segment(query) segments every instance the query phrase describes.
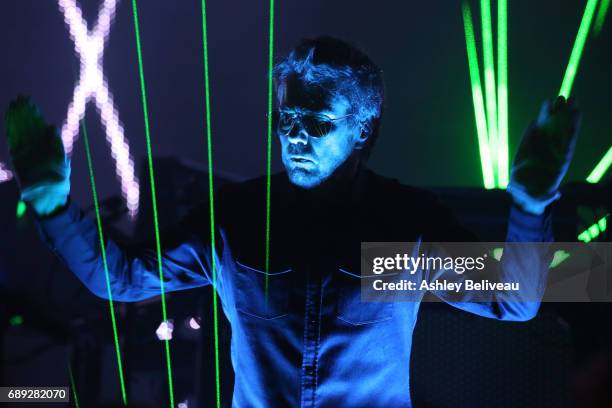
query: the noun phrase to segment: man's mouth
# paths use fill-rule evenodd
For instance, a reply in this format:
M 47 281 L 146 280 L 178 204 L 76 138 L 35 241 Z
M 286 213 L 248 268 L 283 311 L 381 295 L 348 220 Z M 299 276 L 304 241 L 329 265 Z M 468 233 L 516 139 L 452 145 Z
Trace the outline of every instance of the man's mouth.
M 301 156 L 290 156 L 290 160 L 293 162 L 300 163 L 313 163 L 314 165 L 314 161 L 311 159 L 307 157 Z

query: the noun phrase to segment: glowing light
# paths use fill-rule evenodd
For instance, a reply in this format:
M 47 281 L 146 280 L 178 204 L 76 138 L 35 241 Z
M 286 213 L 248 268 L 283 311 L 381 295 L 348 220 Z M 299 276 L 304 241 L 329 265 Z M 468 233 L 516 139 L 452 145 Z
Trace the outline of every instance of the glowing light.
M 592 239 L 596 238 L 599 234 L 599 228 L 598 224 L 594 224 L 588 227 L 590 228 L 587 229 Z
M 507 74 L 508 70 L 507 61 L 507 0 L 499 0 L 498 5 L 498 75 L 497 92 L 498 102 L 497 106 L 498 110 L 497 159 L 497 187 L 504 189 L 507 187 L 509 174 L 508 161 L 508 93 Z
M 159 275 L 161 300 L 163 321 L 167 321 L 167 312 L 165 295 L 160 235 L 156 196 L 155 183 L 151 142 L 145 81 L 144 73 L 138 16 L 138 10 L 136 0 L 132 0 L 132 8 L 137 54 L 142 104 L 145 129 L 145 134 L 147 153 L 147 159 L 151 192 L 154 226 L 158 273 Z M 164 343 L 168 380 L 170 405 L 174 408 L 174 397 L 169 338 Z
M 11 171 L 1 162 L 0 163 L 0 183 L 8 181 L 12 179 L 13 175 Z
M 567 259 L 570 257 L 570 253 L 566 251 L 562 250 L 558 250 L 554 252 L 553 259 L 551 262 L 550 267 L 551 269 L 557 267 Z
M 569 253 L 563 250 L 558 250 L 554 252 L 553 258 L 549 266 L 551 269 L 556 267 L 570 257 Z M 503 247 L 492 248 L 491 253 L 493 258 L 500 262 L 503 254 Z
M 202 31 L 203 51 L 204 67 L 205 99 L 206 131 L 209 183 L 210 232 L 211 252 L 212 284 L 213 310 L 213 328 L 215 359 L 215 384 L 216 406 L 220 408 L 221 404 L 220 385 L 220 369 L 219 346 L 218 311 L 218 302 L 216 290 L 216 266 L 215 255 L 216 241 L 215 226 L 214 203 L 213 174 L 211 121 L 210 112 L 210 98 L 208 56 L 207 22 L 206 11 L 206 1 L 202 0 L 201 6 L 202 12 Z
M 69 104 L 67 116 L 61 130 L 62 139 L 66 153 L 70 155 L 79 132 L 79 123 L 85 112 L 86 104 L 93 98 L 101 119 L 116 167 L 116 173 L 121 183 L 122 193 L 131 217 L 137 214 L 139 202 L 139 184 L 135 174 L 133 161 L 130 156 L 129 149 L 119 117 L 102 70 L 102 59 L 105 45 L 115 13 L 117 0 L 105 0 L 102 6 L 96 23 L 92 31 L 88 31 L 86 23 L 82 16 L 81 10 L 74 0 L 58 0 L 59 6 L 80 59 L 80 78 L 74 90 L 72 102 Z
M 492 251 L 492 255 L 495 260 L 500 261 L 503 254 L 503 248 L 499 247 L 497 248 L 493 248 Z
M 73 394 L 73 399 L 75 407 L 78 408 L 80 407 L 76 388 L 76 384 L 74 378 L 70 362 L 68 364 L 69 376 L 71 385 L 71 389 Z
M 489 146 L 489 141 L 484 104 L 475 41 L 472 19 L 471 9 L 467 3 L 463 3 L 462 8 L 467 52 L 473 102 L 476 124 L 480 157 L 484 184 L 485 188 L 490 189 L 495 187 L 494 175 Z
M 127 407 L 127 396 L 123 372 L 118 335 L 113 303 L 112 290 L 111 292 L 108 264 L 106 254 L 104 235 L 103 232 L 96 186 L 92 159 L 91 155 L 87 130 L 84 119 L 80 122 L 83 130 L 83 136 L 92 192 L 96 217 L 98 236 L 103 264 L 107 294 L 113 332 L 114 344 L 116 354 L 123 404 Z
M 27 210 L 27 206 L 26 206 L 25 202 L 20 200 L 17 205 L 16 214 L 17 218 L 22 218 L 25 214 Z
M 273 62 L 274 40 L 274 0 L 270 0 L 269 9 L 269 47 L 268 70 L 268 104 L 267 111 L 267 144 L 266 191 L 266 225 L 265 238 L 266 242 L 265 253 L 265 304 L 267 308 L 269 284 L 269 278 L 268 274 L 269 270 L 270 246 L 270 226 L 271 220 L 270 207 L 271 185 L 271 169 L 272 125 L 273 88 Z
M 612 145 L 604 156 L 596 166 L 587 178 L 587 182 L 592 183 L 596 183 L 600 181 L 607 171 L 612 163 Z
M 607 214 L 596 222 L 580 233 L 577 238 L 581 241 L 587 243 L 594 239 L 602 233 L 606 231 L 607 227 L 607 218 L 610 214 Z
M 578 235 L 577 239 L 586 243 L 590 242 L 591 241 L 591 237 L 588 230 L 586 230 L 584 231 Z
M 23 324 L 23 317 L 20 315 L 14 315 L 16 316 L 12 316 L 9 320 L 9 324 L 12 326 L 19 326 Z
M 597 4 L 597 0 L 588 0 L 579 28 L 574 44 L 559 93 L 559 95 L 568 98 L 574 81 L 588 34 L 595 9 Z
M 156 331 L 157 338 L 162 341 L 171 340 L 174 327 L 173 322 L 170 320 L 166 321 L 163 321 L 159 326 Z
M 599 7 L 598 11 L 593 28 L 593 32 L 595 36 L 599 35 L 602 29 L 610 4 L 610 0 L 602 0 Z
M 498 152 L 497 123 L 497 107 L 495 81 L 494 58 L 493 47 L 491 13 L 491 9 L 490 0 L 480 0 L 481 12 L 483 49 L 483 62 L 484 70 L 486 113 L 487 119 L 488 137 L 491 154 L 491 158 L 494 169 L 498 163 L 497 150 Z
M 601 218 L 597 223 L 601 232 L 604 232 L 607 228 L 607 224 L 606 217 Z
M 193 317 L 191 318 L 190 318 L 188 323 L 190 328 L 194 330 L 198 330 L 201 328 L 200 324 L 199 319 Z

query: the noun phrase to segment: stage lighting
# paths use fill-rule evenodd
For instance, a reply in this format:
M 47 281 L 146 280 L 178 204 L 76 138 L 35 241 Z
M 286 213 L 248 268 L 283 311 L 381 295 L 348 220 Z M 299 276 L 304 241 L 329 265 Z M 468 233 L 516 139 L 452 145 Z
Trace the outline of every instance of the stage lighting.
M 9 324 L 12 326 L 19 326 L 23 324 L 23 317 L 20 315 L 13 315 L 9 320 Z
M 159 340 L 163 341 L 166 340 L 171 340 L 174 326 L 173 325 L 173 321 L 171 320 L 166 320 L 168 321 L 163 321 L 159 326 L 156 331 L 156 334 Z
M 200 318 L 195 317 L 191 317 L 188 322 L 189 327 L 194 330 L 199 330 L 201 326 L 200 324 L 201 320 Z
M 0 163 L 0 183 L 11 180 L 13 175 L 12 176 L 12 172 L 1 162 Z
M 87 23 L 83 18 L 81 10 L 74 0 L 59 0 L 59 6 L 80 60 L 80 75 L 79 80 L 73 92 L 73 98 L 68 108 L 67 116 L 61 130 L 61 137 L 67 154 L 71 154 L 74 142 L 79 132 L 79 121 L 84 117 L 86 104 L 93 99 L 99 112 L 106 135 L 107 140 L 111 148 L 111 154 L 116 164 L 116 173 L 121 183 L 122 192 L 129 212 L 133 218 L 137 213 L 139 202 L 139 185 L 135 175 L 133 159 L 130 157 L 129 146 L 110 91 L 102 70 L 102 58 L 104 51 L 104 46 L 108 38 L 111 24 L 114 18 L 117 0 L 107 0 L 103 3 L 97 22 L 92 30 L 88 30 Z
M 17 205 L 16 212 L 17 219 L 18 218 L 22 218 L 25 214 L 27 210 L 27 206 L 26 206 L 25 202 L 20 200 Z

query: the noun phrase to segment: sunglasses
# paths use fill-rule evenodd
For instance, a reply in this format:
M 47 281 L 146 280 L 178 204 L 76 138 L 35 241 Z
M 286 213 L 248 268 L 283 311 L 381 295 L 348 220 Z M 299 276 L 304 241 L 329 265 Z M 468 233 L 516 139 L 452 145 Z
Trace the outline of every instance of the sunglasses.
M 295 126 L 298 121 L 303 129 L 312 137 L 319 138 L 324 136 L 331 132 L 336 122 L 347 118 L 354 114 L 350 114 L 336 118 L 330 118 L 319 114 L 298 112 L 290 112 L 277 110 L 272 112 L 273 127 L 275 127 L 280 134 L 293 136 L 297 127 Z

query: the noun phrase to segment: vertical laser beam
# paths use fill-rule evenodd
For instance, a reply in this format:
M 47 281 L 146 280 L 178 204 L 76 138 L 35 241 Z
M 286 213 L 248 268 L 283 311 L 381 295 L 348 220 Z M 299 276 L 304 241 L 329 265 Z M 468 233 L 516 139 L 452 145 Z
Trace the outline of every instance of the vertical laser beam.
M 507 187 L 509 175 L 508 162 L 508 89 L 507 77 L 508 73 L 507 56 L 508 49 L 507 40 L 508 0 L 498 0 L 498 7 L 498 75 L 497 92 L 498 102 L 497 106 L 498 110 L 498 132 L 497 137 L 498 141 L 497 148 L 497 187 L 504 189 Z
M 475 117 L 483 179 L 485 188 L 490 189 L 494 188 L 495 184 L 492 164 L 490 154 L 487 126 L 478 62 L 473 27 L 471 10 L 468 4 L 464 2 L 462 5 L 462 10 L 466 42 L 467 55 Z
M 269 9 L 269 47 L 268 70 L 268 88 L 267 143 L 267 166 L 266 170 L 267 174 L 266 205 L 266 235 L 265 240 L 266 244 L 265 251 L 265 304 L 267 309 L 269 282 L 269 276 L 270 242 L 270 221 L 271 177 L 271 173 L 272 119 L 273 89 L 273 61 L 274 39 L 274 0 L 270 0 Z
M 597 0 L 588 0 L 585 9 L 579 28 L 573 47 L 559 93 L 559 95 L 568 98 L 575 78 L 589 30 L 593 17 L 594 12 L 597 4 Z
M 612 145 L 604 156 L 589 175 L 586 180 L 587 182 L 591 183 L 595 183 L 599 182 L 606 172 L 612 163 Z
M 610 4 L 610 0 L 601 0 L 600 4 L 593 28 L 593 35 L 598 36 L 602 29 Z
M 141 95 L 143 110 L 147 151 L 149 173 L 152 201 L 152 206 L 153 212 L 158 269 L 159 271 L 160 289 L 162 304 L 162 321 L 167 321 L 167 315 L 164 285 L 160 235 L 157 208 L 154 174 L 149 122 L 144 73 L 138 18 L 137 7 L 136 0 L 132 0 L 132 6 L 133 14 L 139 72 Z M 170 401 L 170 407 L 175 407 L 174 398 L 169 339 L 164 339 L 165 349 Z
M 210 102 L 209 81 L 208 58 L 207 23 L 205 0 L 202 0 L 202 24 L 203 46 L 204 70 L 205 92 L 206 126 L 209 185 L 209 193 L 211 248 L 212 285 L 213 307 L 214 338 L 215 356 L 215 380 L 216 402 L 217 408 L 221 407 L 220 382 L 219 347 L 218 318 L 218 307 L 216 287 L 216 282 L 215 231 L 214 200 L 213 179 L 212 150 L 211 123 L 210 118 Z
M 491 151 L 491 158 L 493 165 L 493 172 L 496 173 L 496 166 L 498 166 L 498 161 L 497 152 L 499 148 L 497 133 L 497 107 L 495 81 L 493 42 L 490 0 L 481 0 L 480 4 L 481 8 L 482 31 L 483 49 L 483 61 L 485 89 L 485 96 L 487 120 L 489 144 Z
M 69 377 L 71 385 L 71 389 L 73 396 L 74 404 L 76 408 L 79 408 L 78 393 L 77 395 L 76 385 L 73 374 L 70 362 L 68 364 Z
M 124 406 L 127 406 L 127 399 L 120 350 L 113 300 L 110 284 L 110 280 L 103 233 L 96 186 L 93 165 L 86 126 L 83 117 L 81 123 L 90 179 L 94 204 L 100 247 L 105 275 L 105 279 L 112 326 L 113 330 L 114 344 L 118 367 L 122 398 Z

